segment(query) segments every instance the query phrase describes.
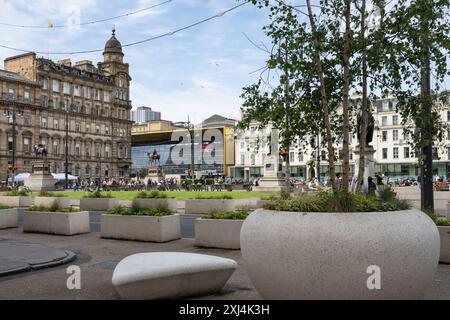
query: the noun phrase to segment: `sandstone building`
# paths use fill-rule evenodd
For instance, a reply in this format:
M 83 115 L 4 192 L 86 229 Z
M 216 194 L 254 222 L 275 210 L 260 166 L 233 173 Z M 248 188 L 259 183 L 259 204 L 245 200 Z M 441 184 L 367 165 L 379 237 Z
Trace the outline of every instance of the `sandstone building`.
M 121 44 L 113 34 L 106 44 L 103 54 L 103 61 L 94 66 L 91 61 L 86 60 L 73 63 L 68 59 L 57 62 L 38 57 L 33 52 L 5 59 L 5 71 L 0 71 L 0 102 L 2 110 L 15 105 L 21 108 L 23 115 L 17 116 L 16 141 L 16 161 L 17 173 L 31 171 L 31 163 L 34 158 L 33 145 L 41 143 L 46 145 L 52 172 L 63 174 L 65 157 L 65 133 L 66 117 L 68 118 L 69 132 L 68 144 L 69 152 L 68 172 L 83 179 L 108 178 L 128 178 L 131 170 L 131 132 L 132 122 L 130 116 L 132 105 L 129 94 L 130 84 L 129 65 L 123 62 L 124 55 Z M 2 116 L 0 123 L 0 180 L 4 180 L 8 166 L 12 159 L 11 126 L 7 117 Z M 6 99 L 7 93 L 11 93 L 15 99 L 14 103 Z

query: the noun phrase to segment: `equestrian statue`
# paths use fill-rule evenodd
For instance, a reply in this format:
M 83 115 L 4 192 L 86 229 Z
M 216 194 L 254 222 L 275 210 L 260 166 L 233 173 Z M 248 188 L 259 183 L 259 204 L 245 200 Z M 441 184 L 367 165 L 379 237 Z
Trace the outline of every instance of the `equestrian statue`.
M 152 166 L 157 164 L 160 165 L 160 153 L 159 155 L 155 149 L 153 153 L 147 153 L 147 155 L 150 161 L 150 165 L 152 165 Z
M 41 144 L 38 144 L 34 146 L 34 148 L 36 159 L 40 158 L 39 157 L 47 159 L 48 152 L 45 145 Z

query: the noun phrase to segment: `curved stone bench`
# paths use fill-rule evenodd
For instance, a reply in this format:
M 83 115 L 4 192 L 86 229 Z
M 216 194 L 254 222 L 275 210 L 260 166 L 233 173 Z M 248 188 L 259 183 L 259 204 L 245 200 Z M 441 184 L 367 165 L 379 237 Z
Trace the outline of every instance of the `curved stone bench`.
M 126 258 L 119 263 L 113 272 L 112 282 L 122 299 L 137 300 L 175 299 L 194 296 L 206 295 L 219 292 L 223 287 L 236 269 L 237 264 L 234 260 L 218 257 L 198 254 L 161 252 L 163 253 L 144 253 L 132 255 Z

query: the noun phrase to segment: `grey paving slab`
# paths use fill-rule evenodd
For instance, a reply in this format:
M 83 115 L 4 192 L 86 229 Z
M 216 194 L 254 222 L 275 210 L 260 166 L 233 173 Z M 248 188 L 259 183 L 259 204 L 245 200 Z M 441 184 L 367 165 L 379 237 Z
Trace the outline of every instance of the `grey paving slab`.
M 41 244 L 37 244 L 5 239 L 0 239 L 0 277 L 14 273 L 40 269 L 58 265 L 72 261 L 75 257 L 73 253 L 63 250 L 58 250 Z

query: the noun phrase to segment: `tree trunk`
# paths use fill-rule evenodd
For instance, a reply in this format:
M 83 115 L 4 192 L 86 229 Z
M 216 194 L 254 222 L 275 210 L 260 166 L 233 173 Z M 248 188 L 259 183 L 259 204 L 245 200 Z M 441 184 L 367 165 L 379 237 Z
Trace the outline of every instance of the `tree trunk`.
M 363 151 L 367 147 L 366 142 L 367 131 L 368 123 L 368 94 L 367 71 L 367 58 L 365 40 L 365 33 L 366 25 L 365 27 L 366 11 L 366 0 L 363 0 L 361 8 L 361 29 L 360 38 L 362 46 L 362 96 L 361 115 L 361 119 L 359 137 L 360 137 L 359 144 L 360 150 Z M 359 169 L 356 188 L 356 193 L 360 193 L 362 188 L 363 181 L 365 172 L 365 154 L 362 152 L 359 159 Z
M 432 124 L 432 116 L 431 78 L 430 55 L 431 48 L 429 36 L 429 26 L 430 22 L 426 15 L 426 11 L 421 18 L 421 32 L 423 36 L 422 46 L 421 77 L 421 92 L 422 114 L 422 119 L 423 123 L 421 127 L 421 178 L 421 210 L 434 211 L 434 203 L 433 168 L 433 153 Z M 426 6 L 428 1 L 423 1 L 422 5 Z M 424 9 L 424 11 L 433 10 L 432 6 L 432 8 Z M 431 1 L 427 4 L 433 6 Z
M 325 128 L 326 134 L 325 134 L 327 142 L 329 161 L 329 168 L 330 180 L 332 188 L 336 190 L 336 177 L 334 163 L 334 149 L 332 137 L 332 133 L 329 115 L 328 97 L 327 97 L 325 84 L 324 73 L 322 63 L 320 56 L 318 39 L 316 27 L 314 20 L 311 4 L 311 0 L 306 0 L 307 5 L 308 9 L 308 14 L 311 27 L 313 42 L 315 53 L 316 67 L 320 82 L 320 88 L 322 104 L 322 108 L 324 119 Z

